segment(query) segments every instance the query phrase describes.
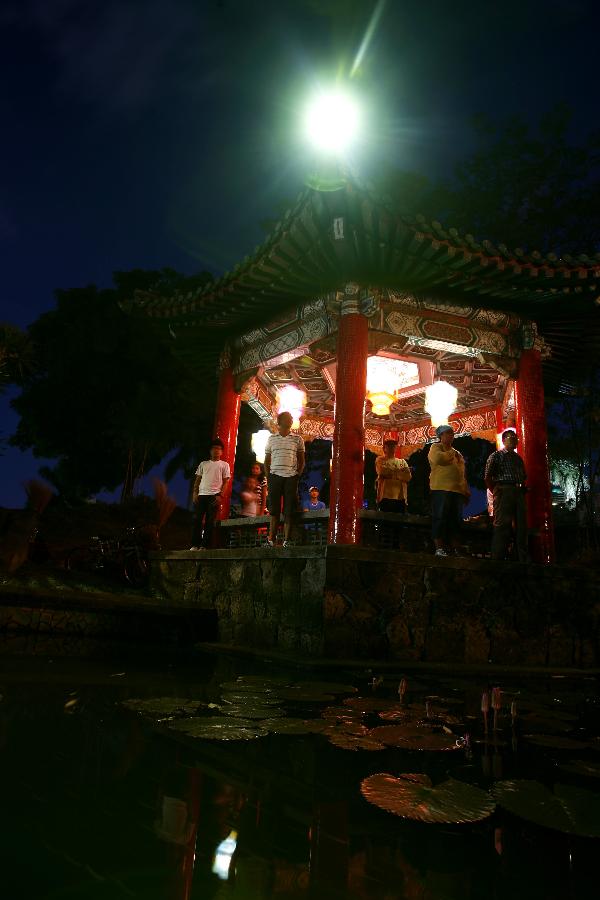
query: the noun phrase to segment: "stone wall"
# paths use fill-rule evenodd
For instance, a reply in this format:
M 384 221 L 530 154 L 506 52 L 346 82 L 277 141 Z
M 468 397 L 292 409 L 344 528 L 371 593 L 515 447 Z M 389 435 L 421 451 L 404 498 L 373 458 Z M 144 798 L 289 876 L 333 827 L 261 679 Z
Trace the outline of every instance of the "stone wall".
M 153 564 L 152 591 L 163 603 L 217 610 L 219 641 L 240 646 L 274 648 L 330 658 L 360 658 L 486 665 L 490 662 L 517 666 L 590 667 L 600 665 L 600 577 L 590 570 L 501 563 L 472 559 L 439 559 L 427 554 L 413 554 L 357 547 L 333 546 L 270 551 L 264 549 L 174 553 L 158 556 Z
M 225 643 L 261 647 L 274 647 L 319 656 L 323 650 L 323 602 L 326 566 L 325 548 L 309 547 L 276 552 L 258 549 L 231 551 L 183 552 L 156 556 L 152 561 L 151 588 L 153 594 L 170 604 L 182 603 L 189 607 L 216 609 L 218 617 L 219 640 Z

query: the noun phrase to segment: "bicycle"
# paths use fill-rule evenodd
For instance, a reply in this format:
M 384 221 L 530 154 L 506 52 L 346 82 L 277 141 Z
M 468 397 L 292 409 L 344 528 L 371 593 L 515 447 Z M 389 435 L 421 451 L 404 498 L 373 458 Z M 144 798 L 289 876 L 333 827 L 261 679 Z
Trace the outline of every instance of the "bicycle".
M 65 568 L 69 571 L 83 571 L 95 573 L 104 572 L 115 575 L 133 587 L 143 587 L 148 579 L 150 564 L 146 547 L 143 538 L 134 527 L 129 527 L 118 539 L 107 539 L 92 535 L 88 544 L 73 548 L 65 557 Z

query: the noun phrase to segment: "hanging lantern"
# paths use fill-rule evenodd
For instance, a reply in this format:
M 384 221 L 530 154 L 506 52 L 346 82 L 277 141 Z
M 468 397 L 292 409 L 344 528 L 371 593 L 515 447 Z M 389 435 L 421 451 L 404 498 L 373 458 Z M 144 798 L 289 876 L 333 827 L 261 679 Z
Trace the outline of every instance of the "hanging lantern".
M 263 429 L 252 434 L 251 441 L 251 448 L 255 455 L 256 461 L 259 463 L 264 463 L 266 444 L 268 439 L 272 432 L 266 429 Z
M 444 424 L 448 424 L 448 419 L 451 414 L 456 408 L 458 392 L 455 387 L 444 381 L 438 381 L 427 387 L 425 395 L 425 411 L 431 416 L 431 423 L 434 428 Z
M 367 361 L 367 392 L 366 396 L 372 405 L 372 414 L 379 416 L 389 415 L 391 406 L 397 398 L 398 392 L 403 388 L 411 384 L 418 383 L 419 377 L 418 365 L 410 362 L 381 356 L 370 356 Z
M 277 391 L 277 413 L 288 412 L 292 415 L 293 419 L 292 429 L 299 429 L 300 417 L 302 416 L 306 402 L 306 393 L 302 390 L 293 385 L 285 385 Z

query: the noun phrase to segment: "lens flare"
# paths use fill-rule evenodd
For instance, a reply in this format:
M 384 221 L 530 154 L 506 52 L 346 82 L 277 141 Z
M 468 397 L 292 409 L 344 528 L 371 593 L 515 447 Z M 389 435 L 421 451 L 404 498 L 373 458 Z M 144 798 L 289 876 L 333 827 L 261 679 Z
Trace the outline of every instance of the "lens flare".
M 293 385 L 286 385 L 277 392 L 277 408 L 278 414 L 282 412 L 289 412 L 293 418 L 292 429 L 299 429 L 300 420 L 306 404 L 306 393 Z
M 358 105 L 352 97 L 341 89 L 334 89 L 330 91 L 324 91 L 317 95 L 309 105 L 306 112 L 304 122 L 306 135 L 312 144 L 319 150 L 325 153 L 337 154 L 342 153 L 347 149 L 356 137 L 360 123 L 360 115 Z

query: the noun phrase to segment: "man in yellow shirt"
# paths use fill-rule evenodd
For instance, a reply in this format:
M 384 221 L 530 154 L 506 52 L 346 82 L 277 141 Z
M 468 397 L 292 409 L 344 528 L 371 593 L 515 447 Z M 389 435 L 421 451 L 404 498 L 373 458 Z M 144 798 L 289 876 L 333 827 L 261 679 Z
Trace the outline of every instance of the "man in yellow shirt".
M 432 535 L 435 547 L 435 556 L 447 557 L 451 548 L 458 556 L 459 536 L 463 517 L 462 512 L 463 505 L 470 499 L 470 491 L 466 480 L 464 458 L 452 445 L 455 433 L 450 425 L 441 425 L 435 430 L 440 442 L 432 444 L 428 456 L 431 468 L 430 481 L 432 517 Z
M 407 486 L 411 478 L 411 471 L 406 461 L 395 456 L 397 441 L 388 438 L 383 445 L 384 455 L 376 459 L 375 464 L 377 476 L 377 507 L 379 511 L 405 513 L 407 500 Z

